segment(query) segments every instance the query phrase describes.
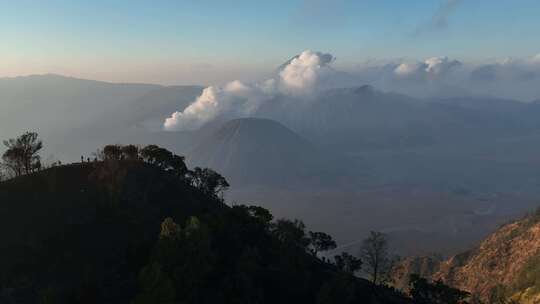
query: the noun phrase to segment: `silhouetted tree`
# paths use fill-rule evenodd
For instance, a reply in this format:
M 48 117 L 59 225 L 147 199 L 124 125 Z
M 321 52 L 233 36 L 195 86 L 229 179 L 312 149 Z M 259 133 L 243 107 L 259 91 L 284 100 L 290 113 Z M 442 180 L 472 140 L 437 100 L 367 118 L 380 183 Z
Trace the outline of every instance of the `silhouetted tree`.
M 143 160 L 148 163 L 156 166 L 164 170 L 172 173 L 180 178 L 184 178 L 188 172 L 184 157 L 176 155 L 164 148 L 154 145 L 149 145 L 140 150 L 140 155 Z
M 160 166 L 163 161 L 163 159 L 167 158 L 169 154 L 165 152 L 166 150 L 156 145 L 149 145 L 140 150 L 140 154 L 141 158 L 146 162 L 153 165 Z
M 280 241 L 285 245 L 298 248 L 307 249 L 310 243 L 310 239 L 306 236 L 304 223 L 301 221 L 296 219 L 293 221 L 286 219 L 278 219 L 274 225 L 272 231 L 273 235 Z
M 92 153 L 93 159 L 94 157 L 94 162 L 101 161 L 105 160 L 105 155 L 103 149 L 97 149 L 96 151 Z
M 323 232 L 311 232 L 310 230 L 309 235 L 311 248 L 311 252 L 315 255 L 319 252 L 334 249 L 337 247 L 336 243 L 332 238 L 331 236 Z
M 125 160 L 138 160 L 139 156 L 139 149 L 137 146 L 133 145 L 126 145 L 121 147 L 122 154 Z
M 414 301 L 419 304 L 456 304 L 461 303 L 471 295 L 467 292 L 447 286 L 439 280 L 432 283 L 428 282 L 427 279 L 423 278 L 416 274 L 410 276 L 409 284 L 410 290 L 410 294 Z
M 104 158 L 107 160 L 120 160 L 122 156 L 122 147 L 119 145 L 106 145 L 103 149 Z
M 361 259 L 358 258 L 346 252 L 342 252 L 340 255 L 336 255 L 334 258 L 336 267 L 345 272 L 347 272 L 353 274 L 361 269 L 362 263 Z
M 195 187 L 199 189 L 204 193 L 215 197 L 219 197 L 224 191 L 228 189 L 229 185 L 225 178 L 218 173 L 213 170 L 208 168 L 203 168 L 197 167 L 188 173 L 191 184 Z
M 380 232 L 371 231 L 369 237 L 363 241 L 360 254 L 364 266 L 364 270 L 371 282 L 375 285 L 385 283 L 392 268 L 392 261 L 390 257 L 389 258 L 388 242 L 386 235 Z
M 258 206 L 246 206 L 247 210 L 249 214 L 258 220 L 262 223 L 268 226 L 273 219 L 273 215 L 270 212 L 270 211 L 262 207 Z
M 175 155 L 173 154 L 170 159 L 169 159 L 167 168 L 165 168 L 165 170 L 171 172 L 177 176 L 183 178 L 185 177 L 188 171 L 187 167 L 185 163 L 185 158 L 182 156 Z
M 10 169 L 15 176 L 19 176 L 25 173 L 27 174 L 41 167 L 39 152 L 43 147 L 42 141 L 38 139 L 38 134 L 34 132 L 27 132 L 17 138 L 4 141 L 4 144 L 7 148 L 2 157 L 4 166 Z

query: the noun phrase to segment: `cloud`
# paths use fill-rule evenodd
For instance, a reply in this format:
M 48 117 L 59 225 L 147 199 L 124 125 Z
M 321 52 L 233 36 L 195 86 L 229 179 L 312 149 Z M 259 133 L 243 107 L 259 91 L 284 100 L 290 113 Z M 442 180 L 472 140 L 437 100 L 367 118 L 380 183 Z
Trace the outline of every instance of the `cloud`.
M 458 7 L 462 2 L 462 0 L 444 0 L 436 11 L 431 18 L 429 22 L 418 27 L 415 32 L 415 35 L 419 35 L 429 31 L 439 30 L 447 28 L 449 23 L 449 19 L 451 15 L 455 12 Z
M 329 64 L 333 62 L 336 59 L 330 54 L 326 54 L 318 52 L 313 52 L 308 50 L 303 52 L 291 60 L 287 65 L 283 67 L 279 74 L 280 80 L 286 93 L 289 92 L 303 93 L 312 91 L 318 82 L 332 72 L 329 68 Z
M 492 96 L 524 100 L 539 99 L 538 86 L 540 78 L 540 55 L 519 59 L 509 59 L 477 65 L 464 63 L 447 57 L 432 57 L 419 61 L 406 62 L 394 61 L 378 61 L 368 63 L 346 73 L 334 70 L 331 65 L 335 60 L 334 55 L 307 50 L 289 60 L 278 69 L 272 78 L 256 83 L 247 83 L 236 80 L 221 86 L 210 86 L 184 110 L 172 113 L 163 124 L 164 129 L 170 131 L 194 130 L 218 118 L 227 119 L 254 116 L 273 101 L 279 100 L 285 111 L 296 104 L 300 105 L 317 99 L 317 93 L 328 88 L 357 86 L 369 84 L 383 90 L 396 92 L 418 97 L 425 97 Z
M 532 62 L 536 64 L 540 64 L 540 53 L 538 54 L 532 58 Z
M 306 50 L 293 58 L 280 68 L 277 76 L 257 84 L 247 84 L 237 80 L 230 82 L 222 87 L 211 86 L 206 88 L 198 98 L 184 110 L 172 113 L 170 117 L 165 120 L 163 128 L 168 131 L 194 130 L 219 117 L 243 117 L 252 115 L 264 103 L 281 94 L 299 96 L 309 95 L 316 92 L 322 81 L 334 72 L 329 66 L 335 59 L 333 55 Z
M 405 78 L 417 80 L 421 80 L 430 79 L 447 74 L 455 68 L 460 66 L 463 64 L 459 61 L 455 60 L 450 60 L 446 57 L 431 57 L 422 62 L 410 63 L 401 63 L 394 69 L 394 73 L 397 77 L 401 78 Z
M 536 80 L 540 78 L 540 59 L 539 54 L 530 58 L 522 59 L 507 58 L 500 62 L 493 63 L 477 66 L 471 73 L 471 79 L 480 82 L 499 82 L 507 84 L 513 82 L 524 83 Z

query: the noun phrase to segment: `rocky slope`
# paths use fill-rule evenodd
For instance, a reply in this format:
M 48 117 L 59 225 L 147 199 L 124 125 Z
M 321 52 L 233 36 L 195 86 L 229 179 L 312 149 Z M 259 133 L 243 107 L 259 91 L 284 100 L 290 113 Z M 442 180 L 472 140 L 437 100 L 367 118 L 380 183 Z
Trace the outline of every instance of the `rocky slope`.
M 503 226 L 480 243 L 478 247 L 452 257 L 440 263 L 433 263 L 433 261 L 423 257 L 405 259 L 396 269 L 395 282 L 403 287 L 404 280 L 409 274 L 417 273 L 435 280 L 441 280 L 451 286 L 470 292 L 485 303 L 495 303 L 512 300 L 518 303 L 540 303 L 540 212 L 537 212 Z

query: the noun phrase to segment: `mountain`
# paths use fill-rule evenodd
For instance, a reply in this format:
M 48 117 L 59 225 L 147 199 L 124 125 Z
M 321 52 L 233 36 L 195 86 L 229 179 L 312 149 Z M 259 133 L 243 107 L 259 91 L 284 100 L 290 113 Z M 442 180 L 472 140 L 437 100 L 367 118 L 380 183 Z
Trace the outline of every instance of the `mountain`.
M 540 125 L 535 118 L 540 114 L 540 108 L 535 104 L 503 99 L 475 97 L 433 98 L 419 99 L 400 94 L 381 91 L 368 85 L 358 87 L 336 88 L 327 90 L 313 96 L 301 98 L 279 96 L 259 109 L 257 115 L 281 122 L 317 144 L 336 147 L 345 151 L 359 151 L 367 149 L 385 149 L 389 150 L 425 147 L 451 143 L 460 145 L 512 136 L 529 134 L 540 131 Z
M 132 100 L 160 87 L 156 85 L 142 84 L 118 84 L 89 80 L 79 79 L 51 74 L 45 75 L 35 75 L 31 76 L 0 79 L 0 118 L 5 128 L 1 131 L 19 130 L 23 128 L 41 128 L 49 130 L 63 131 L 67 128 L 73 128 L 82 127 L 97 120 L 101 116 Z
M 116 141 L 118 129 L 117 119 L 118 115 L 112 115 L 124 107 L 129 108 L 130 102 L 161 87 L 157 85 L 111 83 L 67 77 L 53 74 L 8 78 L 0 78 L 0 138 L 5 139 L 15 136 L 29 130 L 38 132 L 49 144 L 46 153 L 52 154 L 65 160 L 72 159 L 78 159 L 80 153 L 96 146 L 96 142 L 100 140 Z
M 441 280 L 451 286 L 470 292 L 486 303 L 506 303 L 510 300 L 520 303 L 528 304 L 540 302 L 540 292 L 538 288 L 540 280 L 540 211 L 515 221 L 505 224 L 472 249 L 454 256 L 446 260 L 442 260 L 427 256 L 406 259 L 398 268 L 397 281 L 401 281 L 412 273 L 419 273 L 434 280 Z M 423 264 L 427 267 L 416 267 Z
M 189 134 L 177 135 L 173 141 L 161 128 L 164 119 L 177 110 L 182 110 L 200 95 L 203 87 L 193 86 L 164 86 L 149 84 L 112 83 L 68 77 L 51 74 L 9 78 L 0 78 L 0 139 L 6 139 L 29 130 L 38 132 L 47 143 L 45 153 L 63 161 L 77 160 L 83 152 L 110 142 L 165 143 L 186 150 L 192 139 Z M 184 141 L 178 137 L 185 137 Z
M 324 303 L 411 303 L 406 298 L 387 288 L 375 288 L 368 282 L 341 271 L 335 266 L 310 255 L 294 236 L 286 234 L 290 226 L 274 226 L 269 223 L 272 216 L 263 209 L 243 206 L 227 207 L 216 195 L 206 192 L 173 174 L 141 161 L 109 161 L 84 163 L 56 167 L 0 183 L 0 230 L 2 258 L 0 262 L 0 303 L 101 303 L 110 304 L 137 303 Z M 302 227 L 291 221 L 294 232 L 305 233 Z
M 324 151 L 280 123 L 268 119 L 248 118 L 231 120 L 225 123 L 216 131 L 205 139 L 187 155 L 187 160 L 191 165 L 215 168 L 230 180 L 232 184 L 245 185 L 285 186 L 292 187 L 301 185 L 322 186 L 336 185 L 340 183 L 353 184 L 358 181 L 358 177 L 367 174 L 367 170 L 359 165 L 334 151 Z

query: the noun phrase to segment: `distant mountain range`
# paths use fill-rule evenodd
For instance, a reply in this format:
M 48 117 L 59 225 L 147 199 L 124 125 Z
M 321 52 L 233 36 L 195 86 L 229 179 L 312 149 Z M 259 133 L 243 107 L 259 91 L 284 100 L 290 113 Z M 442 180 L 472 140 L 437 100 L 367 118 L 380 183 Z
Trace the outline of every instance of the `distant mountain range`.
M 528 209 L 540 191 L 540 123 L 540 104 L 485 97 L 440 98 L 420 99 L 380 90 L 368 85 L 325 90 L 309 98 L 278 95 L 263 105 L 252 117 L 230 121 L 221 117 L 196 131 L 164 132 L 161 128 L 162 121 L 174 111 L 183 111 L 204 89 L 198 86 L 165 86 L 142 84 L 117 84 L 52 75 L 35 76 L 0 79 L 0 139 L 12 138 L 28 130 L 37 131 L 45 141 L 44 164 L 57 160 L 69 162 L 88 157 L 95 148 L 112 143 L 158 144 L 186 156 L 190 164 L 213 167 L 224 174 L 234 186 L 230 198 L 262 202 L 282 215 L 293 214 L 307 218 L 323 230 L 328 230 L 338 219 L 340 228 L 334 233 L 339 240 L 352 241 L 359 239 L 351 231 L 367 230 L 375 226 L 381 230 L 390 229 L 395 236 L 411 235 L 412 230 L 426 245 L 422 251 L 441 246 L 428 246 L 443 235 L 453 235 L 453 241 L 448 247 L 449 253 L 481 237 L 502 220 Z M 427 206 L 427 200 L 434 200 L 433 206 L 456 205 L 461 207 L 447 211 L 443 223 L 433 218 L 438 211 L 425 208 L 417 212 L 423 216 L 413 220 L 427 220 L 418 225 L 403 222 L 396 228 L 397 213 L 390 221 L 374 221 L 371 213 L 381 211 L 386 201 L 411 206 Z M 475 214 L 480 205 L 494 206 L 495 210 L 474 234 L 468 233 L 465 227 L 478 218 Z M 505 208 L 505 201 L 512 204 L 512 208 Z M 351 217 L 341 222 L 343 214 Z M 324 212 L 327 220 L 316 212 Z

